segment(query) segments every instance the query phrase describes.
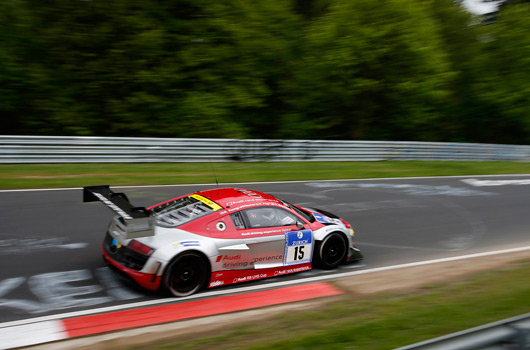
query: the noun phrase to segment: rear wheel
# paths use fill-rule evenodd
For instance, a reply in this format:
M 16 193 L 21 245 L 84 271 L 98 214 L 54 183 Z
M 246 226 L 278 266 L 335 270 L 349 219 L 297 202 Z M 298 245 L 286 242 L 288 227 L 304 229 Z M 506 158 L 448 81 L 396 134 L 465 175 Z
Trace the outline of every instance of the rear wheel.
M 345 238 L 339 233 L 335 232 L 325 237 L 323 241 L 318 243 L 317 246 L 315 259 L 318 267 L 325 269 L 332 269 L 337 267 L 344 259 L 346 255 L 347 251 L 347 244 Z
M 208 278 L 208 268 L 204 259 L 199 254 L 189 252 L 191 253 L 184 253 L 171 262 L 167 269 L 164 279 L 164 284 L 167 290 L 174 296 L 181 297 L 193 294 L 204 286 Z

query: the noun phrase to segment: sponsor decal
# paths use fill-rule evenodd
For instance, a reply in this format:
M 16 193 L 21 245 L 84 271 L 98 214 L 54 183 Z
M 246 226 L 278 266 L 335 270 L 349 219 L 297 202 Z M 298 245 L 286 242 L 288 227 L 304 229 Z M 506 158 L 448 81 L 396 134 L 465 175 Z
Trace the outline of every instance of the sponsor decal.
M 335 224 L 339 225 L 343 227 L 345 227 L 343 223 L 340 219 L 334 218 L 330 218 L 330 221 Z
M 177 246 L 179 243 L 183 246 L 186 247 L 195 247 L 200 246 L 200 242 L 199 241 L 191 240 L 189 241 L 181 241 L 177 243 L 176 242 Z
M 236 255 L 221 255 L 217 257 L 216 262 L 217 263 L 223 262 L 222 263 L 222 267 L 226 269 L 232 269 L 243 268 L 247 267 L 252 264 L 247 261 L 240 261 L 242 257 L 241 257 L 240 253 Z
M 247 195 L 254 198 L 262 198 L 262 196 L 261 195 L 254 192 L 250 190 L 244 189 L 238 189 L 239 192 Z
M 235 269 L 248 267 L 252 267 L 256 263 L 276 262 L 284 260 L 282 255 L 263 256 L 252 258 L 250 262 L 249 259 L 243 258 L 240 254 L 235 255 L 219 255 L 216 259 L 216 263 L 222 263 L 222 267 L 226 269 Z
M 122 247 L 122 244 L 117 241 L 116 239 L 113 239 L 112 244 L 112 246 L 118 248 L 118 249 Z
M 272 199 L 265 199 L 260 197 L 258 198 L 253 198 L 240 200 L 231 202 L 227 202 L 227 207 L 232 206 L 238 204 L 253 202 L 259 201 L 260 203 L 267 202 L 273 202 L 267 204 L 277 204 L 277 201 Z
M 346 227 L 343 222 L 339 219 L 335 218 L 328 218 L 329 222 L 330 223 L 334 224 L 343 228 L 347 228 Z
M 223 260 L 237 260 L 241 259 L 241 255 L 239 254 L 231 256 L 229 255 L 219 255 L 216 260 L 217 263 L 222 261 Z
M 263 206 L 265 203 L 264 204 L 262 200 L 251 203 L 248 203 L 243 205 L 228 209 L 228 212 L 232 212 L 241 210 L 241 209 L 254 207 L 259 206 Z M 283 208 L 285 207 L 281 204 L 273 202 L 266 203 L 267 206 L 273 206 Z
M 241 255 L 240 254 L 233 256 L 229 256 L 225 255 L 224 258 L 224 260 L 237 260 L 241 259 Z
M 266 262 L 278 260 L 280 260 L 284 257 L 282 255 L 278 255 L 276 256 L 269 256 L 253 258 L 253 262 L 256 263 L 262 262 Z
M 96 192 L 92 192 L 98 199 L 106 205 L 112 210 L 122 217 L 126 219 L 133 219 L 133 217 L 126 213 L 126 212 L 111 201 L 101 194 Z
M 218 281 L 223 282 L 223 285 L 228 285 L 236 283 L 252 281 L 265 278 L 310 270 L 311 270 L 311 263 L 289 267 L 276 267 L 257 270 L 233 270 L 219 271 L 212 273 L 212 281 Z M 210 283 L 208 287 L 213 287 Z
M 202 196 L 197 194 L 193 194 L 193 195 L 188 196 L 195 199 L 196 199 L 202 202 L 211 208 L 215 211 L 222 209 L 223 208 L 213 201 L 206 198 Z
M 239 206 L 236 208 L 229 209 L 229 211 L 239 210 L 243 208 L 246 208 L 260 206 L 263 204 L 260 202 L 252 202 L 254 203 L 250 203 Z
M 243 262 L 223 262 L 223 268 L 227 269 L 231 269 L 244 268 L 249 266 L 249 263 L 245 261 L 241 261 Z
M 334 224 L 338 225 L 342 227 L 345 227 L 341 220 L 336 218 L 331 218 L 318 213 L 312 213 L 312 214 L 318 222 L 325 224 Z
M 242 236 L 253 235 L 261 235 L 275 233 L 283 232 L 283 230 L 269 230 L 265 231 L 261 231 L 247 232 L 241 234 Z
M 239 277 L 234 279 L 232 283 L 246 282 L 249 281 L 260 279 L 268 277 L 268 274 L 264 273 L 257 273 L 259 274 L 248 275 L 244 277 Z
M 312 268 L 309 266 L 304 266 L 300 267 L 294 268 L 279 270 L 274 272 L 274 276 L 278 276 L 286 274 L 294 273 L 299 272 L 310 270 Z
M 312 214 L 318 222 L 323 223 L 330 223 L 330 218 L 328 218 L 328 217 L 318 213 L 312 213 Z
M 238 204 L 252 202 L 260 200 L 258 199 L 245 199 L 247 200 L 242 200 L 230 202 L 227 202 L 227 207 L 234 206 L 232 205 Z
M 224 281 L 223 281 L 217 280 L 219 281 L 214 281 L 210 283 L 209 287 L 214 287 L 224 285 Z

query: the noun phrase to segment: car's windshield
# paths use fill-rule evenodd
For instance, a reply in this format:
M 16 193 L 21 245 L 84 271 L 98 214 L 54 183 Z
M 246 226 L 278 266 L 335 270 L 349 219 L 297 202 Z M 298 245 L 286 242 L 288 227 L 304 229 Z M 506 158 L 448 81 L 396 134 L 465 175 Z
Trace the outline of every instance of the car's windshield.
M 154 214 L 153 216 L 157 219 L 157 224 L 164 227 L 176 227 L 216 211 L 211 206 L 196 198 L 189 196 L 172 201 L 151 209 Z

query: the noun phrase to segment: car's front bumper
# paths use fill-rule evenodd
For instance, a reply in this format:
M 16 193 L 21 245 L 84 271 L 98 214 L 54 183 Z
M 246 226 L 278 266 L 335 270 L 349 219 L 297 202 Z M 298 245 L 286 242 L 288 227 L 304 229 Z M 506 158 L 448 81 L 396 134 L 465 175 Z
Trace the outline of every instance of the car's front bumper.
M 349 249 L 347 261 L 349 262 L 358 261 L 363 259 L 363 256 L 359 249 L 352 245 Z

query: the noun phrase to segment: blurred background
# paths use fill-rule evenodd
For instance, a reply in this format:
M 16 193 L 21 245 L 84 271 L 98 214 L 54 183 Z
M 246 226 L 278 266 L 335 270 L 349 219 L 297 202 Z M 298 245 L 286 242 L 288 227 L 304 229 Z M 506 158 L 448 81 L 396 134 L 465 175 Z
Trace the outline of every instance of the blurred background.
M 530 2 L 524 1 L 384 0 L 322 0 L 248 1 L 164 0 L 148 1 L 126 0 L 50 0 L 37 4 L 27 0 L 2 0 L 0 4 L 0 114 L 2 118 L 2 134 L 19 135 L 122 136 L 315 139 L 346 140 L 404 140 L 530 144 Z

